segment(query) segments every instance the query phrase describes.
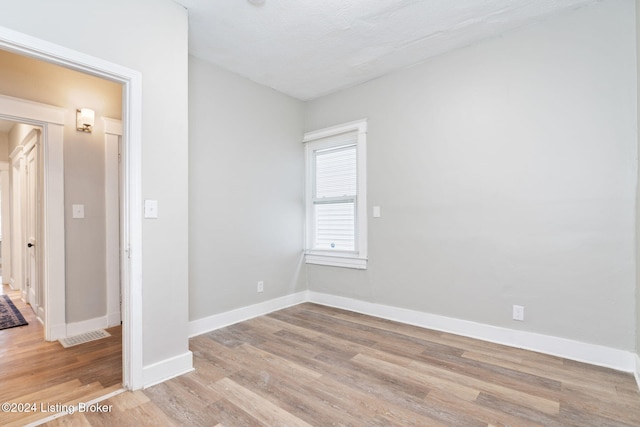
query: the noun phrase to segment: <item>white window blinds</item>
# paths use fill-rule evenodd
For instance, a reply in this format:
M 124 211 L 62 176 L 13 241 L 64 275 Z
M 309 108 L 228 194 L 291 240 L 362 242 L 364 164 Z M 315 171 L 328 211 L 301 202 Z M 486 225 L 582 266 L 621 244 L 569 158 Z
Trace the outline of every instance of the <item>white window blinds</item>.
M 314 221 L 315 227 L 313 248 L 323 250 L 355 251 L 355 204 L 357 192 L 357 178 L 356 145 L 349 145 L 314 151 L 315 167 L 314 179 L 315 183 L 313 204 L 314 210 Z
M 355 196 L 357 187 L 356 162 L 356 148 L 354 144 L 353 146 L 340 147 L 332 149 L 321 150 L 315 151 L 315 162 L 316 168 L 315 173 L 316 191 L 315 198 L 321 198 L 341 197 L 346 195 Z
M 306 212 L 305 263 L 314 264 L 353 268 L 366 269 L 367 261 L 366 171 L 366 119 L 305 133 L 303 140 L 305 144 L 305 198 Z

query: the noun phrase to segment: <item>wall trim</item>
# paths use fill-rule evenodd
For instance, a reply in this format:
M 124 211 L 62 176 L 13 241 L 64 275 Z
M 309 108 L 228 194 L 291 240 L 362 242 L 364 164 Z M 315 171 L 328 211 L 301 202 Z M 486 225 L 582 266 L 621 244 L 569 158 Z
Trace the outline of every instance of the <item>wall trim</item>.
M 640 357 L 632 352 L 553 336 L 495 326 L 412 310 L 368 302 L 350 298 L 310 291 L 305 291 L 222 313 L 189 322 L 189 338 L 301 303 L 308 302 L 343 309 L 376 317 L 477 339 L 518 348 L 529 350 L 626 372 L 633 372 L 640 388 Z
M 50 325 L 51 336 L 55 336 L 59 338 L 58 339 L 67 337 L 67 325 L 66 323 L 62 323 L 60 324 L 56 324 Z
M 24 122 L 26 120 L 37 122 L 45 122 L 63 126 L 66 112 L 64 108 L 42 103 L 4 95 L 0 95 L 2 102 L 11 113 L 5 116 L 18 122 Z
M 23 154 L 23 146 L 20 144 L 19 143 L 9 155 L 9 159 L 11 160 L 15 160 L 17 158 L 21 158 Z
M 0 26 L 0 47 L 11 52 L 27 56 L 121 83 L 123 87 L 123 179 L 125 190 L 122 201 L 123 205 L 123 233 L 126 239 L 122 242 L 123 250 L 122 258 L 123 330 L 123 383 L 126 388 L 134 390 L 143 387 L 142 277 L 142 74 L 138 71 L 38 38 Z M 54 109 L 49 120 L 63 120 L 64 115 Z M 50 339 L 55 335 L 52 325 L 58 324 L 55 318 L 50 325 Z M 63 127 L 50 125 L 51 128 Z
M 19 213 L 21 209 L 21 205 L 22 184 L 21 180 L 12 178 L 20 175 L 24 161 L 23 146 L 19 143 L 9 155 L 11 169 L 9 175 L 9 191 L 3 192 L 3 198 L 6 194 L 10 199 L 7 205 L 10 209 L 9 221 L 10 225 L 9 230 L 9 258 L 3 261 L 9 268 L 2 273 L 9 278 L 9 283 L 12 290 L 20 290 L 20 297 L 26 302 L 26 296 L 22 284 L 22 253 L 16 250 L 17 246 L 22 244 L 22 231 Z
M 53 341 L 61 337 L 55 335 L 50 325 L 62 324 L 66 318 L 65 289 L 65 241 L 63 159 L 64 125 L 64 109 L 28 100 L 0 95 L 0 117 L 31 125 L 40 126 L 41 129 L 33 129 L 24 137 L 20 144 L 21 150 L 14 149 L 11 154 L 13 173 L 18 173 L 21 178 L 17 181 L 12 179 L 12 189 L 14 196 L 25 197 L 23 189 L 24 169 L 24 154 L 30 147 L 37 146 L 38 157 L 42 159 L 39 168 L 43 178 L 38 178 L 40 189 L 42 219 L 38 221 L 39 229 L 36 233 L 36 237 L 39 241 L 36 246 L 38 275 L 41 282 L 41 292 L 36 293 L 36 309 L 38 316 L 44 320 L 44 334 L 46 340 Z M 25 243 L 22 221 L 18 220 L 17 224 L 12 224 L 15 228 L 17 238 L 14 247 L 12 257 L 18 267 L 24 262 L 23 253 L 19 248 Z M 24 294 L 23 272 L 21 268 L 12 271 Z M 14 204 L 14 220 L 17 214 L 23 214 L 21 206 Z M 0 47 L 4 44 L 0 32 Z M 39 308 L 45 309 L 43 314 Z M 16 171 L 16 165 L 20 170 Z
M 121 311 L 117 311 L 116 312 L 108 313 L 106 317 L 107 317 L 107 328 L 115 327 L 116 326 L 120 326 L 122 323 Z
M 635 365 L 634 376 L 639 389 L 640 389 L 640 357 L 637 353 L 635 356 Z
M 103 329 L 108 327 L 108 320 L 107 316 L 98 317 L 89 319 L 82 321 L 70 323 L 67 323 L 66 328 L 66 333 L 65 337 L 75 336 L 87 332 L 94 331 L 99 329 Z
M 500 327 L 406 309 L 362 301 L 354 299 L 309 291 L 309 301 L 324 305 L 343 309 L 408 324 L 505 345 L 543 353 L 626 372 L 636 372 L 633 352 L 552 336 Z
M 193 355 L 191 351 L 188 351 L 184 353 L 143 367 L 143 389 L 163 382 L 175 377 L 194 371 L 193 364 Z
M 123 132 L 122 120 L 103 117 L 104 128 L 105 127 L 104 133 L 113 135 L 122 136 Z
M 308 291 L 304 291 L 297 293 L 288 295 L 263 302 L 221 313 L 204 318 L 190 321 L 188 326 L 189 338 L 199 335 L 237 323 L 305 302 L 308 301 Z
M 105 195 L 104 199 L 105 205 L 105 271 L 106 297 L 106 309 L 109 320 L 109 326 L 119 325 L 121 321 L 121 242 L 126 240 L 121 234 L 121 219 L 124 215 L 120 210 L 121 202 L 121 196 L 124 192 L 120 185 L 120 142 L 122 130 L 122 123 L 118 120 L 102 118 L 105 126 L 104 139 L 104 181 Z

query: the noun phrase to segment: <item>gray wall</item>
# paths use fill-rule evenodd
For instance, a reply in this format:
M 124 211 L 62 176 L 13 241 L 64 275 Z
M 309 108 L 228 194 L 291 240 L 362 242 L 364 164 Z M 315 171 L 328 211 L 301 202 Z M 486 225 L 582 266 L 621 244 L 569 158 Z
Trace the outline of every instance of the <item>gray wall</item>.
M 0 50 L 0 94 L 7 95 L 66 108 L 64 139 L 65 235 L 67 322 L 78 322 L 106 315 L 105 249 L 105 214 L 104 149 L 103 117 L 120 119 L 122 106 L 121 85 L 64 68 Z M 75 110 L 82 107 L 91 108 L 96 112 L 96 124 L 91 135 L 75 131 Z M 85 219 L 72 219 L 71 204 L 85 204 Z M 14 138 L 11 142 L 11 151 L 20 141 Z
M 368 204 L 382 207 L 382 218 L 369 218 L 369 270 L 361 271 L 309 265 L 308 285 L 311 290 L 489 324 L 525 330 L 628 350 L 635 349 L 635 300 L 634 219 L 637 140 L 634 1 L 624 0 L 599 3 L 439 57 L 414 67 L 308 103 L 305 114 L 305 132 L 361 118 L 368 117 Z M 525 305 L 525 322 L 511 321 L 512 304 Z
M 189 75 L 190 99 L 189 191 L 190 291 L 190 319 L 194 320 L 292 293 L 305 289 L 304 275 L 301 275 L 303 230 L 303 188 L 302 103 L 191 56 Z M 264 280 L 264 293 L 256 293 L 257 283 Z
M 637 364 L 640 359 L 640 234 L 640 210 L 639 206 L 640 200 L 640 165 L 637 169 L 638 173 L 636 183 L 636 226 L 635 230 L 636 246 L 636 274 L 635 307 L 636 353 L 639 357 L 635 359 Z M 636 51 L 637 69 L 640 70 L 640 0 L 636 0 L 635 6 L 636 28 Z M 637 100 L 640 100 L 640 73 L 637 73 Z M 640 107 L 637 102 L 636 107 L 638 124 L 640 127 Z M 640 128 L 638 128 L 638 149 L 640 152 Z M 640 365 L 636 368 L 640 370 Z
M 186 10 L 170 0 L 117 0 L 87 3 L 79 0 L 64 0 L 53 2 L 46 0 L 23 0 L 19 2 L 4 2 L 0 16 L 0 26 L 17 31 L 139 71 L 142 76 L 142 198 L 159 200 L 160 218 L 143 222 L 142 237 L 142 264 L 143 362 L 145 366 L 184 354 L 188 351 L 188 196 L 188 19 Z

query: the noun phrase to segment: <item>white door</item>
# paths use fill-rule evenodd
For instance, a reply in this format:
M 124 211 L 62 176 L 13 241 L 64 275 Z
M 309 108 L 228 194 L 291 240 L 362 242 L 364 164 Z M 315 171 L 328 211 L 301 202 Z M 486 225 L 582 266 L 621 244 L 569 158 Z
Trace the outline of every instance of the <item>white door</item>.
M 37 144 L 34 144 L 26 156 L 26 213 L 25 218 L 26 222 L 25 226 L 26 236 L 26 256 L 25 281 L 27 288 L 27 300 L 36 314 L 40 314 L 38 311 L 40 304 L 40 295 L 38 271 L 38 243 L 37 239 L 38 233 L 38 189 L 38 155 Z
M 12 247 L 11 248 L 12 253 L 11 258 L 11 276 L 9 280 L 11 285 L 15 288 L 20 289 L 22 298 L 26 301 L 27 297 L 26 289 L 23 278 L 24 268 L 24 258 L 26 243 L 22 240 L 24 239 L 22 218 L 23 214 L 23 177 L 22 173 L 24 170 L 23 158 L 21 156 L 12 160 L 12 171 L 11 180 L 12 184 L 11 203 L 11 227 L 10 227 Z

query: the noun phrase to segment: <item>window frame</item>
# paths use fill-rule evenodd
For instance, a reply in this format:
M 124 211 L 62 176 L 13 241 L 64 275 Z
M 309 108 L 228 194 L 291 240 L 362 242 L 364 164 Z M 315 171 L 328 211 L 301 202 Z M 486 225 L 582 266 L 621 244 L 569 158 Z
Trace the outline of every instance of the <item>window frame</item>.
M 305 263 L 310 264 L 324 265 L 360 269 L 366 269 L 368 260 L 367 255 L 367 198 L 366 147 L 367 119 L 363 119 L 305 133 L 303 140 L 305 147 Z M 339 251 L 311 249 L 315 237 L 314 232 L 315 228 L 314 213 L 315 191 L 315 151 L 354 145 L 356 149 L 356 192 L 354 208 L 355 212 L 355 230 L 354 251 Z M 355 140 L 351 141 L 341 136 L 356 132 Z

